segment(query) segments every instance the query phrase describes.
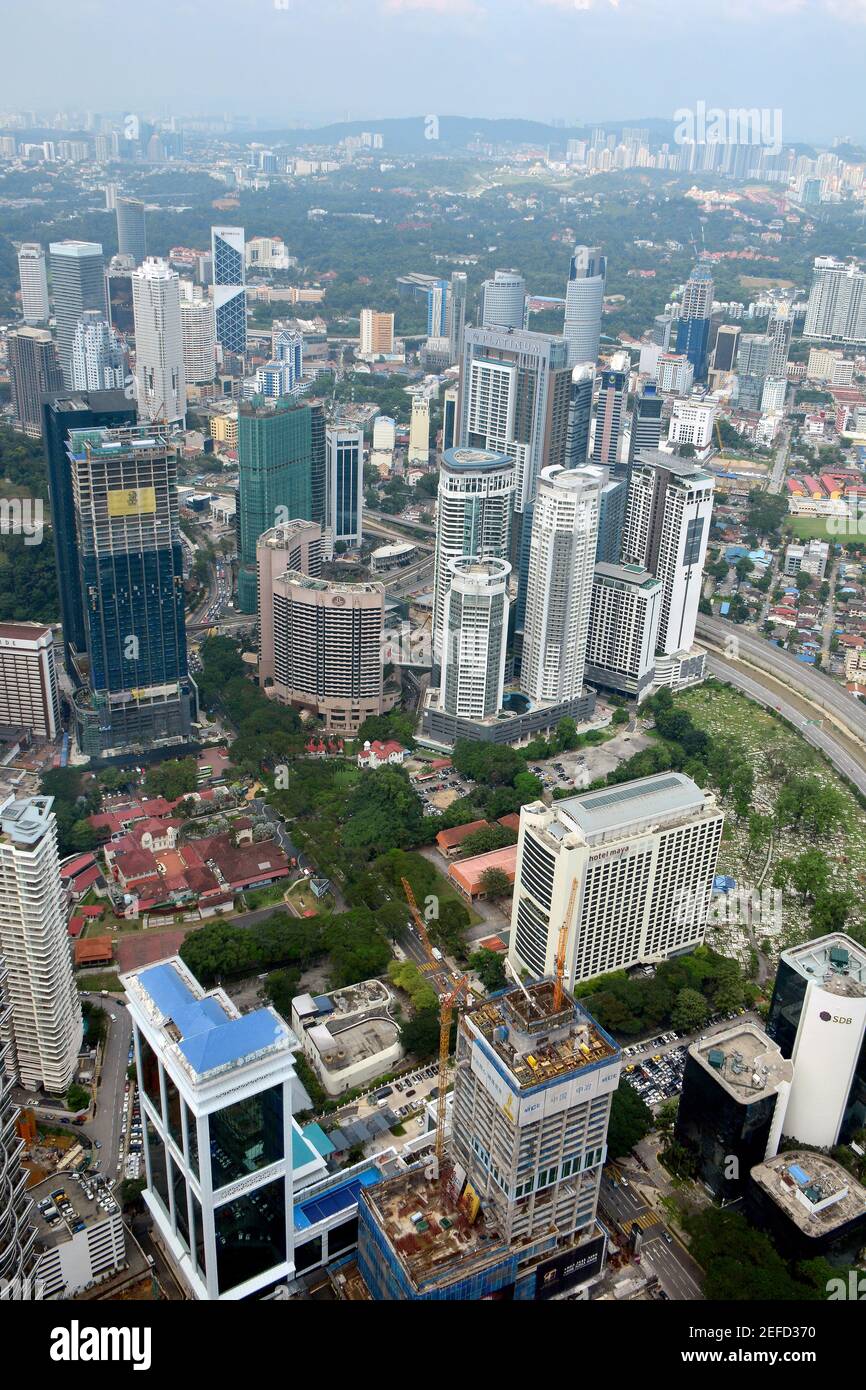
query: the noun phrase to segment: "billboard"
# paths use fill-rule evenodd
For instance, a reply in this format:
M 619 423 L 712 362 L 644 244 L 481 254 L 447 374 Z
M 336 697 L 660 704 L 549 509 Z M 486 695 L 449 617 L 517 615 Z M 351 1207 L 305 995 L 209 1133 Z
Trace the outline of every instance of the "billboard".
M 606 1241 L 605 1235 L 600 1235 L 578 1247 L 573 1247 L 539 1264 L 536 1269 L 535 1299 L 540 1300 L 547 1299 L 585 1282 L 600 1273 L 603 1264 Z
M 120 517 L 142 515 L 153 515 L 156 511 L 156 493 L 154 487 L 141 487 L 124 489 L 110 490 L 107 494 L 109 517 Z
M 615 1090 L 618 1084 L 621 1065 L 619 1056 L 546 1085 L 542 1083 L 530 1093 L 522 1094 L 511 1087 L 489 1058 L 482 1044 L 476 1039 L 473 1044 L 471 1056 L 471 1069 L 485 1089 L 511 1122 L 519 1127 L 590 1100 L 596 1096 Z

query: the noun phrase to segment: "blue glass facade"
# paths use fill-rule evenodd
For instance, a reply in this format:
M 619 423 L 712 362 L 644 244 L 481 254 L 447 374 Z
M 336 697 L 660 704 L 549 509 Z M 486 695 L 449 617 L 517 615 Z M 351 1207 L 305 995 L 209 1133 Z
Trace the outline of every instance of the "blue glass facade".
M 82 557 L 81 578 L 86 604 L 87 647 L 89 652 L 91 682 L 95 690 L 114 692 L 175 682 L 187 675 L 181 545 L 177 543 L 165 549 L 136 554 L 90 556 Z

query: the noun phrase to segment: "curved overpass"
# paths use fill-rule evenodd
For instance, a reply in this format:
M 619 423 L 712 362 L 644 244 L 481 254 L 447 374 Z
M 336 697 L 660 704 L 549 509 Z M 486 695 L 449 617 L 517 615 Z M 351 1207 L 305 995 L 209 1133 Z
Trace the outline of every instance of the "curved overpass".
M 862 767 L 866 769 L 866 707 L 828 676 L 798 661 L 788 653 L 759 636 L 718 619 L 699 615 L 696 632 L 701 643 L 724 662 L 725 667 L 735 666 L 750 672 L 753 680 L 774 692 L 778 689 L 783 700 L 786 693 L 795 692 L 804 702 L 834 725 L 843 736 L 843 744 Z

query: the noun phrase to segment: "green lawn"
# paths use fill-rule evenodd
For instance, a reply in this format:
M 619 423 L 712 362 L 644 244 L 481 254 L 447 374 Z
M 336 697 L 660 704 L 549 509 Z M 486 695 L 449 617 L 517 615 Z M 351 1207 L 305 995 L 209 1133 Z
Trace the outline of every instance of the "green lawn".
M 106 971 L 83 975 L 79 974 L 76 978 L 76 983 L 79 990 L 93 993 L 105 990 L 116 993 L 124 993 L 117 973 Z
M 805 541 L 812 539 L 826 540 L 833 543 L 840 539 L 844 541 L 845 537 L 840 535 L 838 531 L 829 529 L 830 525 L 837 527 L 841 524 L 843 519 L 828 517 L 795 516 L 789 515 L 785 522 L 784 530 L 799 539 Z

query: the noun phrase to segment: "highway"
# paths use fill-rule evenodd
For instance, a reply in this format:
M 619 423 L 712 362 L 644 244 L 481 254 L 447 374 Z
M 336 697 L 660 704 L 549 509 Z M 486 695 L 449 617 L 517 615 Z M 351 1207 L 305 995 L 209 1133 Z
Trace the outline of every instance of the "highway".
M 754 669 L 759 684 L 761 673 L 775 680 L 775 683 L 799 695 L 823 717 L 838 726 L 859 754 L 862 765 L 866 768 L 866 708 L 830 677 L 798 661 L 788 653 L 765 639 L 735 625 L 716 618 L 699 615 L 697 622 L 697 634 L 699 641 L 729 662 L 733 660 Z

